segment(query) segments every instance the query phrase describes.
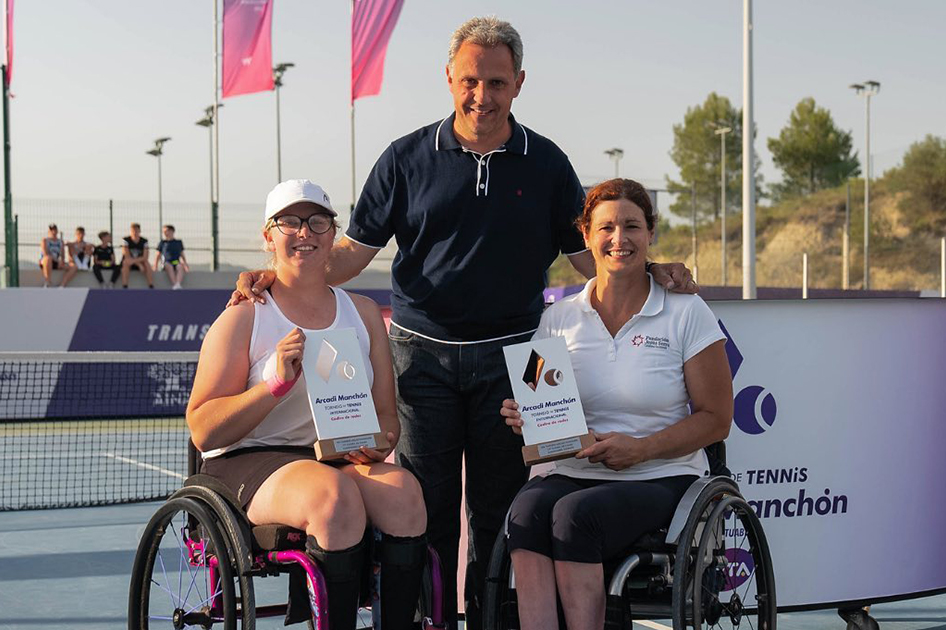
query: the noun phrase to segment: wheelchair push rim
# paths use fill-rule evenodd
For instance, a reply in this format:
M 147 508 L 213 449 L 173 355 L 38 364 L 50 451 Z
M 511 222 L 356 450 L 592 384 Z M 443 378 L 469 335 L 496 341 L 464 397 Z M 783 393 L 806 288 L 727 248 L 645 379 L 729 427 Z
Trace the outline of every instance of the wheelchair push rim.
M 133 569 L 129 597 L 129 630 L 167 628 L 177 630 L 185 628 L 220 628 L 235 630 L 237 626 L 237 610 L 233 568 L 229 559 L 226 541 L 210 510 L 199 502 L 189 498 L 173 498 L 160 507 L 146 527 L 141 538 Z

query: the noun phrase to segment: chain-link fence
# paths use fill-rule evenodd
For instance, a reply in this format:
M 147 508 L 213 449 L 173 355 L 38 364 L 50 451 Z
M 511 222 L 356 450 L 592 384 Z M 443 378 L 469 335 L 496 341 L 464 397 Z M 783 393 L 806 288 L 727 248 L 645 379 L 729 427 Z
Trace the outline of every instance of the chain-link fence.
M 132 221 L 141 224 L 141 235 L 148 239 L 151 257 L 161 237 L 161 223 L 175 225 L 175 237 L 184 241 L 186 258 L 193 268 L 208 270 L 212 259 L 210 202 L 164 202 L 159 210 L 158 202 L 107 200 L 65 200 L 13 198 L 13 212 L 18 218 L 18 256 L 21 271 L 36 268 L 41 257 L 40 242 L 47 235 L 49 223 L 56 223 L 62 239 L 66 242 L 75 241 L 75 229 L 80 226 L 86 228 L 85 240 L 95 245 L 99 242 L 97 235 L 100 231 L 110 231 L 117 256 L 120 260 L 122 238 L 129 234 Z M 256 268 L 264 263 L 261 234 L 263 210 L 258 204 L 221 203 L 219 210 L 219 269 Z M 1 233 L 2 249 L 5 255 L 7 245 Z

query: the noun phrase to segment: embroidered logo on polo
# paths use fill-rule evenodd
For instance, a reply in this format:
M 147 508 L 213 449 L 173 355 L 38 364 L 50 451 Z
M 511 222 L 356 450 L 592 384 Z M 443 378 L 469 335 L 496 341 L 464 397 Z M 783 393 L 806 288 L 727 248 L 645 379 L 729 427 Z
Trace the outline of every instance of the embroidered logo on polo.
M 355 368 L 351 363 L 345 360 L 339 361 L 336 366 L 336 361 L 338 357 L 338 351 L 327 340 L 323 339 L 320 348 L 316 363 L 316 370 L 319 376 L 328 384 L 334 367 L 339 377 L 345 380 L 352 380 L 355 375 Z
M 560 385 L 563 381 L 563 373 L 558 369 L 554 368 L 544 371 L 546 360 L 534 350 L 532 350 L 522 380 L 531 390 L 536 391 L 541 381 L 545 381 L 550 386 L 554 387 Z
M 669 339 L 665 337 L 652 336 L 648 335 L 637 335 L 632 338 L 631 342 L 634 347 L 654 348 L 664 350 L 669 349 L 670 345 Z

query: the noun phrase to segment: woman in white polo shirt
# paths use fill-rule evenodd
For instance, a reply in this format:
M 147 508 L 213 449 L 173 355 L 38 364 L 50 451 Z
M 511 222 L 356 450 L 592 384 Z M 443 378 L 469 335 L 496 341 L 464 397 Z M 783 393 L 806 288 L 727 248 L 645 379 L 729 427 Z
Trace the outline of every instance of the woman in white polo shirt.
M 605 609 L 603 562 L 620 554 L 640 535 L 668 524 L 683 492 L 697 478 L 710 472 L 703 448 L 727 437 L 732 419 L 732 383 L 724 348 L 725 338 L 713 314 L 699 296 L 666 292 L 645 270 L 647 253 L 657 220 L 647 191 L 633 180 L 613 179 L 591 189 L 577 223 L 596 262 L 596 275 L 581 292 L 556 303 L 544 313 L 535 337 L 563 336 L 567 343 L 589 429 L 595 433 L 596 443 L 570 459 L 557 462 L 548 477 L 520 492 L 510 511 L 509 544 L 516 577 L 520 623 L 523 630 L 557 628 L 556 590 L 570 630 L 603 628 Z M 514 401 L 506 400 L 500 413 L 517 433 L 523 424 Z
M 306 551 L 319 563 L 327 585 L 330 630 L 355 629 L 362 569 L 364 565 L 366 520 L 381 531 L 381 619 L 386 629 L 411 628 L 427 554 L 425 537 L 426 513 L 420 485 L 409 471 L 383 461 L 388 452 L 365 448 L 349 453 L 343 463 L 316 462 L 313 444 L 317 438 L 301 369 L 306 333 L 336 328 L 353 328 L 358 339 L 379 421 L 393 448 L 399 433 L 392 364 L 387 337 L 379 308 L 372 300 L 326 285 L 326 265 L 338 227 L 328 195 L 310 180 L 291 180 L 278 184 L 267 197 L 263 234 L 267 251 L 273 252 L 276 277 L 264 299 L 225 309 L 204 338 L 186 417 L 194 445 L 204 454 L 202 472 L 214 476 L 230 488 L 254 524 L 282 523 L 307 532 Z M 310 617 L 307 601 L 291 608 L 287 623 Z

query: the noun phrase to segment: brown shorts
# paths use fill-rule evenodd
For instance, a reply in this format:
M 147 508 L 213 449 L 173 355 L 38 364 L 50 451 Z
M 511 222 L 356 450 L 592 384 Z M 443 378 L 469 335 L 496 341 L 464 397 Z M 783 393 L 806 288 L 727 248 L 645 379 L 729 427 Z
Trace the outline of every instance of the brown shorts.
M 264 446 L 238 449 L 204 461 L 200 472 L 213 476 L 229 487 L 245 510 L 256 493 L 267 478 L 284 465 L 300 460 L 308 460 L 317 461 L 313 446 Z M 348 462 L 339 462 L 343 465 Z

